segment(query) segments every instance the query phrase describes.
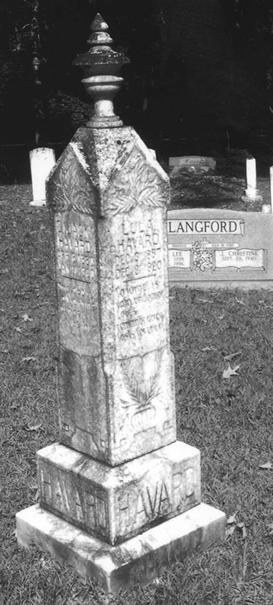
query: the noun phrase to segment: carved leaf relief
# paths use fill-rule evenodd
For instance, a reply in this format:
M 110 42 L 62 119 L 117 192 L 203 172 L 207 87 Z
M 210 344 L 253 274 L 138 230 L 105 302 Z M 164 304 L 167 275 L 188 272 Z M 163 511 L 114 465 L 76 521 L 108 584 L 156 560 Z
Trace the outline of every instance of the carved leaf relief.
M 141 206 L 145 208 L 154 208 L 166 205 L 167 184 L 162 182 L 157 173 L 152 167 L 147 164 L 145 159 L 135 148 L 134 150 L 126 163 L 122 168 L 120 172 L 115 174 L 113 185 L 109 192 L 110 203 L 109 210 L 115 215 L 121 212 L 128 212 L 132 210 L 137 206 Z
M 66 149 L 63 160 L 60 166 L 60 170 L 54 173 L 51 181 L 49 184 L 49 203 L 52 210 L 60 212 L 70 210 L 74 210 L 84 214 L 92 215 L 94 207 L 94 193 L 93 188 L 89 184 L 83 173 L 78 161 L 70 150 Z
M 151 407 L 154 399 L 160 395 L 160 381 L 163 352 L 162 350 L 156 352 L 156 358 L 153 367 L 148 376 L 144 378 L 144 370 L 145 360 L 142 358 L 135 358 L 134 362 L 130 359 L 121 361 L 121 363 L 123 374 L 124 385 L 128 394 L 128 400 L 122 400 L 122 404 L 124 408 L 130 407 L 134 407 L 137 412 Z

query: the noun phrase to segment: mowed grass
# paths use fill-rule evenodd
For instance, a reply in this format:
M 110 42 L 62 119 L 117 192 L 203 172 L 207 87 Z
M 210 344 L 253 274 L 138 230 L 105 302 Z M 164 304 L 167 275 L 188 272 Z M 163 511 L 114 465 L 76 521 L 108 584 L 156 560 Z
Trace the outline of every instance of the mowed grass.
M 175 355 L 178 438 L 201 449 L 203 500 L 225 511 L 228 517 L 236 514 L 225 541 L 174 566 L 165 572 L 158 582 L 144 588 L 136 587 L 110 600 L 113 605 L 239 605 L 243 604 L 273 605 L 273 470 L 258 468 L 262 464 L 273 461 L 273 372 L 272 355 L 273 333 L 273 293 L 264 291 L 242 291 L 171 289 L 170 293 L 172 349 Z M 56 321 L 56 305 L 53 266 L 52 235 L 48 210 L 29 207 L 31 192 L 28 186 L 0 187 L 1 238 L 0 243 L 1 262 L 0 266 L 1 294 L 0 308 L 1 436 L 0 503 L 0 605 L 66 605 L 101 604 L 106 602 L 104 595 L 95 584 L 76 575 L 72 569 L 61 565 L 34 548 L 29 552 L 17 546 L 14 513 L 38 501 L 35 451 L 58 438 L 56 391 L 55 387 L 57 351 L 55 343 Z M 222 373 L 229 365 L 233 368 L 239 365 L 236 374 L 225 380 Z

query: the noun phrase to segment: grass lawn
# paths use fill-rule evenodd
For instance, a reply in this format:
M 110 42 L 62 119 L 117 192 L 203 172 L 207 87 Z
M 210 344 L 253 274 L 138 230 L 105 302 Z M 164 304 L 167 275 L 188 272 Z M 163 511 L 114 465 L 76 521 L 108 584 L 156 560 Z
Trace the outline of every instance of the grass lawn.
M 113 605 L 253 605 L 273 605 L 273 369 L 272 358 L 273 330 L 273 293 L 262 291 L 241 291 L 170 289 L 172 350 L 175 354 L 178 438 L 201 449 L 203 500 L 225 511 L 230 520 L 226 540 L 203 554 L 190 558 L 170 569 L 153 585 L 121 594 L 109 602 Z M 48 210 L 30 208 L 31 193 L 29 186 L 0 187 L 1 240 L 0 335 L 0 371 L 1 375 L 0 474 L 0 605 L 77 605 L 106 603 L 103 593 L 92 583 L 75 575 L 71 569 L 63 567 L 36 549 L 28 552 L 18 547 L 15 535 L 14 513 L 37 501 L 35 451 L 57 439 L 55 372 L 57 353 L 55 342 L 55 317 L 56 305 L 53 275 L 52 237 Z M 236 374 L 224 379 L 223 371 L 238 366 Z M 258 468 L 265 463 L 268 468 Z

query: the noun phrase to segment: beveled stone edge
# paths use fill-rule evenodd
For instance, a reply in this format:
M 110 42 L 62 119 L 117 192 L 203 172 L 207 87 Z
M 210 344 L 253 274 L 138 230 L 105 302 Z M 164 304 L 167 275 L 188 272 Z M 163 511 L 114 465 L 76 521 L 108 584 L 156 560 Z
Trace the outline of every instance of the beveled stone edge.
M 132 480 L 136 473 L 140 464 L 144 463 L 148 464 L 158 458 L 159 461 L 165 458 L 175 464 L 180 462 L 182 458 L 187 459 L 200 458 L 200 450 L 178 439 L 152 451 L 147 452 L 138 457 L 124 462 L 118 465 L 111 466 L 107 463 L 76 450 L 59 441 L 48 445 L 42 448 L 36 452 L 37 461 L 40 459 L 46 462 L 50 462 L 59 466 L 65 471 L 77 473 L 84 478 L 89 479 L 86 470 L 86 463 L 89 461 L 98 475 L 101 474 L 102 479 L 99 483 L 104 487 L 114 488 L 118 488 L 120 484 L 119 474 L 122 468 L 127 476 L 129 472 L 129 479 Z M 109 482 L 108 478 L 109 474 L 113 479 Z
M 112 546 L 98 539 L 88 535 L 71 524 L 44 510 L 37 504 L 21 511 L 16 514 L 16 533 L 19 544 L 27 548 L 35 545 L 48 552 L 60 561 L 70 563 L 80 575 L 96 578 L 107 593 L 117 593 L 119 589 L 138 583 L 147 584 L 160 574 L 163 569 L 173 563 L 183 560 L 185 556 L 194 552 L 204 550 L 216 541 L 223 539 L 225 530 L 225 514 L 212 506 L 202 503 L 192 509 L 124 542 L 118 546 Z

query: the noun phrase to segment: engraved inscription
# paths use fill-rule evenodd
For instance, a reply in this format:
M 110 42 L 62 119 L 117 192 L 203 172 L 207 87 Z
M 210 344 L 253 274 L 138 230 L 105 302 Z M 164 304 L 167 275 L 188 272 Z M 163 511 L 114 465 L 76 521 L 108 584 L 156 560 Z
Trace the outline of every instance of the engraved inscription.
M 223 268 L 252 269 L 265 269 L 264 254 L 264 249 L 254 249 L 244 248 L 246 249 L 241 249 L 233 250 L 235 249 L 219 250 L 215 250 L 215 260 L 216 268 Z
M 117 290 L 118 299 L 120 303 L 118 309 L 118 316 L 119 338 L 122 342 L 129 339 L 138 340 L 147 335 L 158 333 L 162 334 L 166 326 L 164 312 L 156 308 L 156 312 L 149 312 L 157 302 L 158 298 L 163 292 L 159 289 L 157 280 L 153 277 L 149 278 L 143 278 L 136 281 L 128 280 L 124 287 Z
M 89 282 L 94 279 L 95 275 L 94 268 L 94 260 L 91 256 L 91 242 L 94 241 L 93 226 L 92 220 L 86 217 L 85 220 L 74 217 L 74 221 L 69 221 L 64 214 L 55 216 L 56 251 L 57 259 L 57 270 L 61 275 Z
M 63 278 L 62 282 L 58 283 L 58 290 L 60 301 L 60 334 L 66 336 L 68 335 L 83 344 L 88 344 L 97 328 L 97 310 L 96 305 L 93 299 L 90 284 L 72 279 Z
M 136 431 L 135 436 L 141 434 L 143 429 L 152 428 L 156 431 L 156 411 L 154 406 L 148 406 L 147 408 L 141 409 L 141 402 L 139 402 L 139 408 L 137 412 L 132 416 L 131 420 L 131 424 L 134 431 Z
M 99 354 L 98 313 L 96 275 L 94 247 L 94 226 L 93 219 L 89 216 L 84 216 L 73 211 L 55 214 L 55 230 L 57 265 L 57 282 L 60 317 L 59 327 L 61 344 L 65 347 L 74 351 L 95 354 Z
M 167 513 L 170 506 L 170 500 L 167 487 L 165 482 L 160 482 L 158 481 L 155 486 L 147 486 L 145 491 L 141 491 L 141 497 L 143 501 L 146 517 L 150 520 Z
M 107 521 L 106 510 L 106 502 L 100 497 L 95 493 L 89 493 L 91 492 L 85 494 L 86 506 L 86 517 L 85 521 L 86 525 L 92 528 L 99 528 L 106 529 L 107 525 L 108 525 Z
M 162 277 L 162 227 L 159 223 L 155 225 L 150 212 L 147 220 L 145 216 L 139 217 L 139 211 L 135 213 L 135 219 L 127 216 L 122 217 L 121 224 L 121 232 L 116 243 L 112 247 L 111 251 L 115 256 L 115 278 L 132 279 L 136 278 L 156 276 L 158 278 Z
M 140 527 L 146 523 L 167 514 L 171 508 L 171 504 L 169 492 L 166 482 L 159 480 L 154 484 L 152 483 L 139 488 L 137 495 L 135 498 L 126 494 L 121 495 L 119 501 L 119 515 L 120 531 L 128 530 L 129 526 L 133 524 L 133 527 Z
M 244 221 L 240 219 L 226 219 L 222 220 L 218 219 L 170 219 L 168 222 L 168 234 L 201 234 L 205 233 L 209 235 L 221 234 L 240 235 L 244 235 Z
M 198 493 L 198 471 L 192 467 L 176 471 L 166 479 L 151 477 L 149 481 L 146 480 L 144 485 L 139 483 L 136 489 L 129 492 L 121 493 L 118 498 L 119 520 L 119 528 L 120 534 L 125 531 L 132 531 L 156 519 L 169 514 L 175 511 L 182 511 L 197 503 Z M 156 475 L 156 469 L 153 474 Z
M 122 357 L 134 355 L 139 348 L 148 347 L 146 351 L 166 342 L 168 314 L 164 268 L 164 248 L 161 210 L 146 213 L 141 216 L 138 209 L 130 216 L 122 216 L 115 232 L 115 243 L 112 247 L 112 253 L 114 257 L 114 278 L 117 320 L 117 334 L 120 351 Z
M 170 248 L 168 253 L 169 267 L 174 267 L 181 268 L 190 269 L 191 265 L 191 254 L 190 250 L 185 250 Z
M 102 493 L 94 488 L 91 494 L 89 485 L 88 492 L 83 486 L 77 488 L 69 474 L 65 475 L 58 469 L 54 468 L 46 470 L 42 467 L 40 470 L 41 478 L 41 493 L 42 501 L 52 509 L 78 522 L 87 528 L 93 530 L 99 529 L 106 530 L 108 526 L 107 509 L 107 504 Z M 43 482 L 46 475 L 47 481 Z M 48 489 L 47 485 L 50 485 L 50 489 Z

